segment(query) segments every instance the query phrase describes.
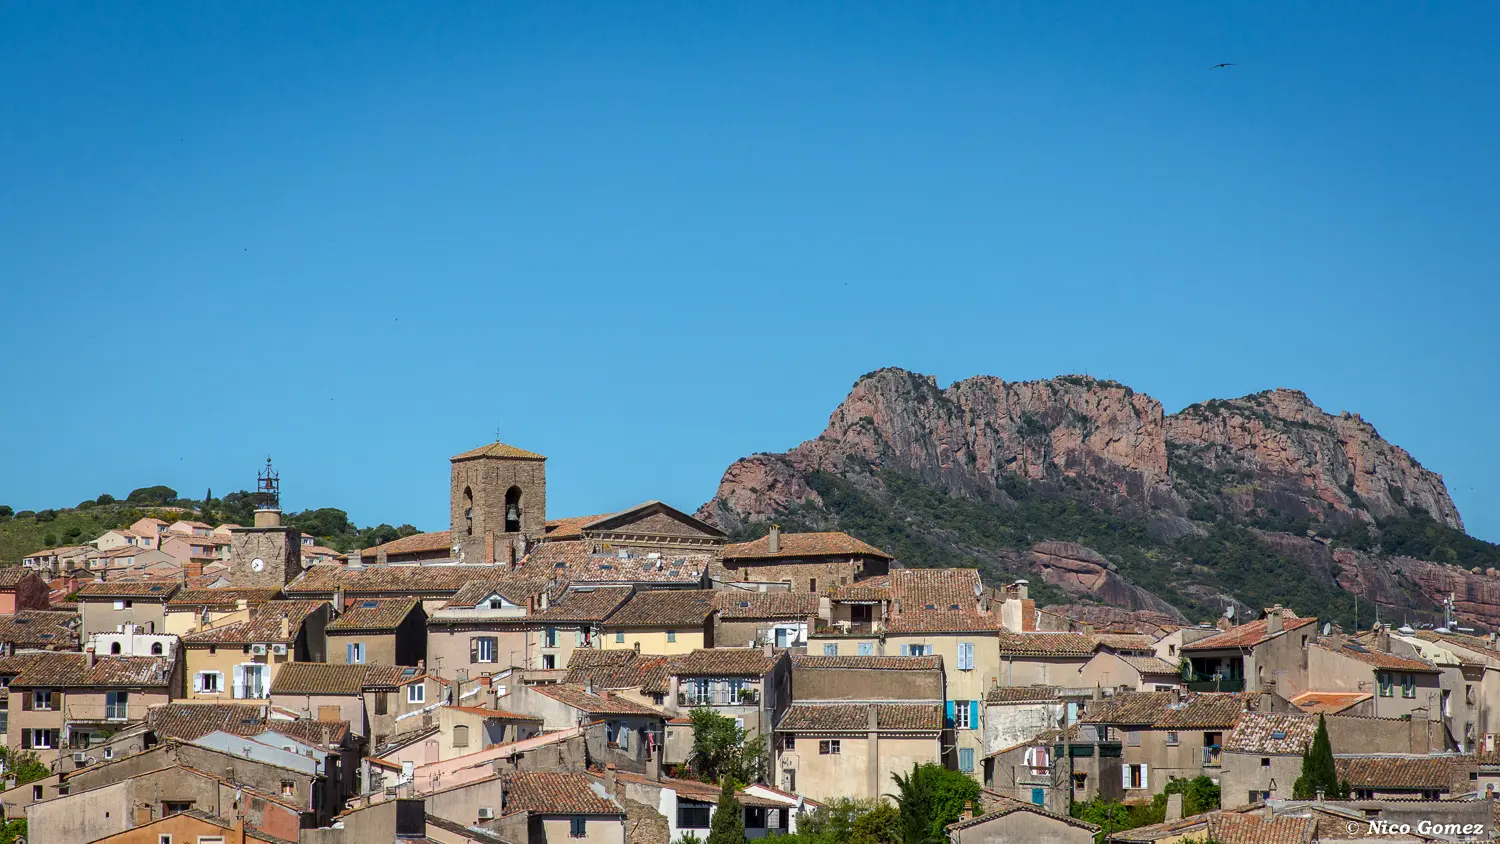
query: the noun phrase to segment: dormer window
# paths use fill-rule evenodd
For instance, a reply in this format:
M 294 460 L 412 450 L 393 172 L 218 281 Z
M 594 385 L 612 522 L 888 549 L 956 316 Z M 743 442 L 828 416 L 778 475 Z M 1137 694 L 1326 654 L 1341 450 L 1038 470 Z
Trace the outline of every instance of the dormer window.
M 488 601 L 488 609 L 501 609 L 504 605 L 504 600 L 497 596 L 492 596 Z

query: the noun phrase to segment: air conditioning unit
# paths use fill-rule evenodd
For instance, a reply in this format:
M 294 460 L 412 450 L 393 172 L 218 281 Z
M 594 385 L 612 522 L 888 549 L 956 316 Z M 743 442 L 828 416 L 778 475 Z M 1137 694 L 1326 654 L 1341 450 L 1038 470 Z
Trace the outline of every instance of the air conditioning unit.
M 276 655 L 286 655 L 288 650 L 285 644 L 278 643 L 271 646 L 271 652 Z
M 72 754 L 73 763 L 80 765 L 86 765 L 88 761 L 88 757 L 86 753 L 82 752 L 76 752 Z
M 494 812 L 492 808 L 486 807 L 482 807 L 478 809 L 478 820 L 482 821 L 486 820 L 490 820 L 494 818 Z
M 264 644 L 252 644 L 250 651 L 252 655 L 263 656 L 267 654 L 267 646 Z

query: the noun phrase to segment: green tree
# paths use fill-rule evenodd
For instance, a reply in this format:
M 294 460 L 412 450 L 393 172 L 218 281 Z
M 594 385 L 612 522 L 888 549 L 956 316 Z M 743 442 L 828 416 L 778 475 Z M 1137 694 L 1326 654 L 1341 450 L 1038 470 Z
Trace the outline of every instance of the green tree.
M 1097 799 L 1074 803 L 1071 813 L 1073 817 L 1101 827 L 1103 835 L 1107 836 L 1112 833 L 1133 828 L 1138 825 L 1133 822 L 1129 807 L 1119 802 Z
M 884 802 L 878 802 L 874 807 L 855 818 L 849 834 L 846 838 L 833 839 L 834 844 L 845 842 L 849 844 L 900 844 L 902 838 L 900 812 L 893 806 Z
M 0 844 L 12 844 L 19 839 L 27 838 L 27 822 L 24 818 L 7 821 L 0 825 Z
M 15 515 L 15 511 L 10 505 L 0 505 L 0 521 L 10 520 Z
M 57 516 L 56 510 L 50 509 L 45 509 L 36 513 L 35 518 L 37 522 L 51 522 L 56 520 Z
M 11 775 L 15 776 L 18 786 L 46 778 L 51 774 L 50 769 L 43 763 L 35 752 L 9 748 L 0 748 L 0 765 Z
M 916 764 L 907 776 L 894 776 L 899 791 L 893 796 L 899 810 L 899 829 L 902 844 L 935 844 L 946 841 L 946 827 L 959 819 L 966 807 L 978 800 L 980 790 L 978 784 L 969 776 L 934 763 Z
M 702 838 L 692 831 L 684 831 L 672 844 L 703 844 Z
M 95 500 L 96 505 L 107 505 L 116 503 L 117 499 L 112 495 L 108 493 L 100 494 Z
M 1304 751 L 1300 775 L 1294 783 L 1294 799 L 1314 799 L 1321 790 L 1326 798 L 1335 799 L 1348 797 L 1348 783 L 1339 783 L 1337 771 L 1324 717 L 1320 713 L 1318 724 L 1311 742 Z
M 813 840 L 838 844 L 849 841 L 853 834 L 855 825 L 864 816 L 882 805 L 888 805 L 877 799 L 861 799 L 842 797 L 824 803 L 801 818 L 798 824 L 799 835 L 805 835 Z
M 707 781 L 718 781 L 727 777 L 742 785 L 755 782 L 763 776 L 767 749 L 764 735 L 748 740 L 746 730 L 736 726 L 734 719 L 721 715 L 709 707 L 696 707 L 689 713 L 693 723 L 694 735 L 689 761 L 691 768 Z
M 746 844 L 747 840 L 745 830 L 742 804 L 736 798 L 732 781 L 726 776 L 723 780 L 718 801 L 711 819 L 710 830 L 706 844 Z
M 51 548 L 57 546 L 59 542 L 57 535 L 54 533 L 49 532 L 43 535 L 43 542 L 47 548 Z
M 127 497 L 127 502 L 148 505 L 165 505 L 169 504 L 178 497 L 176 490 L 164 485 L 158 485 L 150 487 L 139 488 L 132 491 Z

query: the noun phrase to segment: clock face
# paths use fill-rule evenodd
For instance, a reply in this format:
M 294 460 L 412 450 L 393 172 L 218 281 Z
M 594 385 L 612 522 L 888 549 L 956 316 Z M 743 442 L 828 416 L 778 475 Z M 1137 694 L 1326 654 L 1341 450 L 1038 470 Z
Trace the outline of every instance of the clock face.
M 259 572 L 264 569 L 265 563 L 263 559 L 259 558 L 252 559 L 251 565 L 252 571 Z

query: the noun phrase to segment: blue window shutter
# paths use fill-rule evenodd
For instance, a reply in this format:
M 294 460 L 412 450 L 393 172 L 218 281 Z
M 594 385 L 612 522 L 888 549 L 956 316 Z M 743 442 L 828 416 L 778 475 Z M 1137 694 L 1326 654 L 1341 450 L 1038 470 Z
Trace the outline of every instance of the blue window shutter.
M 969 725 L 971 730 L 977 730 L 980 728 L 979 717 L 979 709 L 977 700 L 973 700 L 969 702 L 970 714 L 970 718 Z
M 950 700 L 946 702 L 946 716 L 945 725 L 950 727 L 954 724 L 955 716 L 955 705 L 954 701 Z

